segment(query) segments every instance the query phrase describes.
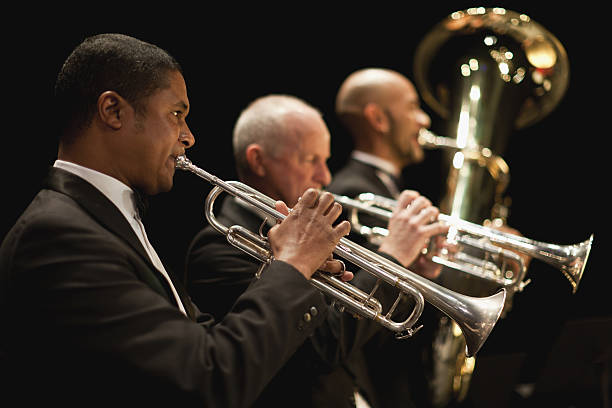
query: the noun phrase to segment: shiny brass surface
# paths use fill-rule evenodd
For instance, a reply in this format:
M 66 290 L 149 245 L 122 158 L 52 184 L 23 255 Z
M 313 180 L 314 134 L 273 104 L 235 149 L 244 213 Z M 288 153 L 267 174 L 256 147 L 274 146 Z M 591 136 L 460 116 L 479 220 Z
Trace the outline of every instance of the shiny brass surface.
M 541 120 L 554 110 L 565 94 L 569 81 L 569 61 L 565 49 L 555 36 L 526 14 L 502 8 L 474 7 L 453 12 L 432 27 L 419 44 L 414 57 L 414 76 L 415 84 L 424 102 L 444 120 L 445 128 L 441 131 L 454 143 L 436 146 L 444 150 L 444 166 L 448 174 L 446 181 L 446 192 L 439 205 L 440 210 L 452 218 L 480 224 L 486 219 L 498 219 L 504 222 L 509 214 L 510 197 L 503 196 L 510 179 L 509 167 L 502 158 L 513 131 L 527 127 Z M 459 355 L 463 365 L 455 366 L 454 360 L 450 370 L 440 369 L 431 386 L 433 406 L 443 407 L 454 401 L 460 401 L 466 395 L 471 375 L 465 375 L 467 360 Z M 493 280 L 484 280 L 444 267 L 439 280 L 442 285 L 457 291 L 474 295 L 491 292 L 499 283 Z M 572 254 L 563 254 L 560 270 L 567 276 L 566 266 L 573 270 L 568 278 L 575 292 L 592 242 L 588 239 L 583 245 L 564 247 L 568 251 L 581 251 L 582 267 L 570 267 Z M 441 339 L 453 343 L 460 343 L 462 339 L 448 335 L 449 325 L 441 326 L 435 344 L 446 349 L 459 349 L 456 344 L 442 344 Z M 556 249 L 547 245 L 547 262 L 556 263 Z M 509 290 L 504 314 L 510 310 L 515 290 Z M 445 364 L 434 360 L 431 365 L 436 370 Z M 447 376 L 448 371 L 455 370 L 455 376 Z M 432 355 L 435 360 L 438 354 L 435 350 Z
M 503 288 L 493 295 L 484 297 L 473 297 L 459 294 L 434 283 L 343 237 L 334 250 L 335 254 L 356 265 L 377 278 L 377 284 L 369 294 L 341 280 L 317 271 L 310 280 L 313 285 L 332 299 L 360 316 L 374 320 L 402 337 L 410 337 L 417 329 L 412 328 L 422 313 L 425 300 L 457 323 L 461 330 L 465 343 L 465 355 L 474 356 L 485 342 L 500 316 L 505 302 L 506 292 Z M 216 230 L 227 236 L 229 242 L 258 260 L 264 265 L 272 261 L 273 257 L 266 238 L 249 231 L 245 233 L 239 226 L 225 226 L 217 221 L 213 210 L 214 202 L 220 193 L 225 192 L 244 201 L 249 205 L 267 215 L 273 220 L 283 220 L 285 216 L 274 209 L 274 200 L 240 182 L 226 182 L 194 165 L 184 155 L 176 158 L 176 168 L 194 173 L 215 186 L 208 195 L 206 202 L 206 218 Z M 379 283 L 388 283 L 400 291 L 400 296 L 406 295 L 414 297 L 415 305 L 409 317 L 403 321 L 393 321 L 393 313 L 398 301 L 386 312 L 380 308 L 380 302 L 372 300 Z

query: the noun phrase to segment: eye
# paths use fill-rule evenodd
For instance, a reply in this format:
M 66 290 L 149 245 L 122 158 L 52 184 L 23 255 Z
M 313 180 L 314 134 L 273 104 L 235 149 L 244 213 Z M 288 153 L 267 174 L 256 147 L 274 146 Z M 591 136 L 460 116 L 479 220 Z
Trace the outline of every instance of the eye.
M 180 119 L 181 118 L 183 117 L 183 112 L 180 110 L 175 111 L 171 112 L 172 115 Z

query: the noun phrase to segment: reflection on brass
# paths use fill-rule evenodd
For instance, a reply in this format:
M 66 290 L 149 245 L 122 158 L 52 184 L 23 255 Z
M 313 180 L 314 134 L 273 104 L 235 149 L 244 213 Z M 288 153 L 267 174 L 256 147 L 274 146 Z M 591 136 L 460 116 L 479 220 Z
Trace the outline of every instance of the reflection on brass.
M 554 48 L 551 43 L 541 36 L 539 36 L 532 39 L 525 40 L 524 44 L 526 55 L 528 60 L 534 67 L 542 69 L 548 69 L 554 67 L 558 58 Z
M 454 12 L 432 27 L 419 44 L 414 57 L 413 79 L 422 99 L 444 122 L 445 129 L 439 130 L 449 139 L 433 138 L 445 149 L 446 191 L 439 205 L 441 212 L 478 225 L 488 218 L 505 218 L 509 212 L 510 198 L 504 196 L 510 173 L 503 155 L 513 131 L 532 125 L 551 113 L 563 98 L 569 83 L 569 62 L 565 49 L 556 37 L 526 14 L 500 8 L 475 7 Z M 431 407 L 442 408 L 463 400 L 467 394 L 475 361 L 467 368 L 465 356 L 458 352 L 463 346 L 463 339 L 452 336 L 450 324 L 440 324 L 433 336 L 430 362 L 429 394 Z M 590 248 L 592 237 L 584 243 L 562 247 L 545 244 L 551 250 L 549 261 L 556 264 L 558 247 L 568 251 L 559 269 L 567 276 L 575 292 Z M 438 281 L 445 287 L 474 296 L 494 290 L 500 283 L 457 272 L 444 266 Z M 523 270 L 515 290 L 509 289 L 504 315 L 510 310 L 513 294 L 522 288 Z M 576 270 L 573 264 L 573 251 L 580 252 L 581 266 Z M 516 277 L 516 273 L 501 273 L 503 279 Z M 572 280 L 565 268 L 577 271 Z M 521 237 L 516 239 L 519 248 L 526 243 Z M 535 258 L 537 253 L 529 251 Z
M 441 253 L 433 257 L 432 261 L 493 282 L 507 289 L 510 293 L 522 290 L 526 283 L 522 281 L 527 267 L 520 254 L 542 261 L 558 269 L 568 280 L 572 288 L 572 293 L 576 292 L 586 266 L 594 238 L 593 234 L 586 240 L 575 244 L 563 245 L 542 242 L 467 221 L 444 214 L 439 214 L 436 220 L 448 224 L 454 230 L 453 237 L 458 246 L 456 253 Z M 361 193 L 354 200 L 348 197 L 335 195 L 335 199 L 348 211 L 352 229 L 357 233 L 367 238 L 371 244 L 380 245 L 380 237 L 388 236 L 387 228 L 367 226 L 361 221 L 359 215 L 365 215 L 388 222 L 397 204 L 396 200 L 370 193 Z M 432 241 L 430 249 L 434 254 L 439 252 Z M 454 332 L 455 338 L 462 332 Z
M 341 238 L 333 253 L 359 267 L 376 278 L 374 288 L 368 293 L 349 283 L 319 271 L 315 272 L 309 282 L 326 295 L 336 304 L 359 316 L 373 320 L 395 333 L 397 338 L 406 338 L 411 336 L 423 326 L 413 327 L 420 317 L 426 301 L 455 322 L 463 334 L 465 356 L 474 356 L 483 345 L 499 318 L 505 303 L 506 291 L 503 287 L 496 294 L 482 297 L 473 297 L 455 293 L 401 266 L 396 263 L 345 238 Z M 260 211 L 276 221 L 282 221 L 286 216 L 275 210 L 275 200 L 245 184 L 235 181 L 224 181 L 210 173 L 196 166 L 186 156 L 177 156 L 175 165 L 177 169 L 191 172 L 212 184 L 213 188 L 207 196 L 205 208 L 206 218 L 213 228 L 226 237 L 231 244 L 261 262 L 261 266 L 256 276 L 262 272 L 263 267 L 274 259 L 267 237 L 256 234 L 241 225 L 227 226 L 221 223 L 214 214 L 214 203 L 218 196 L 224 192 L 242 200 L 253 209 Z M 389 284 L 399 290 L 398 296 L 392 306 L 385 311 L 374 295 L 380 284 Z M 404 321 L 394 320 L 394 311 L 404 296 L 411 296 L 414 300 L 413 311 Z
M 569 63 L 566 51 L 556 37 L 538 23 L 525 14 L 501 8 L 490 8 L 478 7 L 454 12 L 434 26 L 423 38 L 416 51 L 414 61 L 414 80 L 424 102 L 443 118 L 448 118 L 452 111 L 452 92 L 456 91 L 453 77 L 449 76 L 444 70 L 459 64 L 458 58 L 462 55 L 466 59 L 477 54 L 477 59 L 482 59 L 487 54 L 499 55 L 500 48 L 506 47 L 515 55 L 514 62 L 524 58 L 524 65 L 514 64 L 515 70 L 500 78 L 512 81 L 524 77 L 530 79 L 532 89 L 525 95 L 521 95 L 519 103 L 519 113 L 514 120 L 514 127 L 518 129 L 534 124 L 550 113 L 558 104 L 563 97 L 569 82 Z M 537 84 L 532 78 L 535 71 L 546 77 L 546 81 Z M 465 49 L 466 54 L 460 55 L 452 50 L 467 45 L 471 50 Z M 486 37 L 494 37 L 496 42 L 492 44 L 485 41 Z M 514 74 L 520 75 L 515 79 Z

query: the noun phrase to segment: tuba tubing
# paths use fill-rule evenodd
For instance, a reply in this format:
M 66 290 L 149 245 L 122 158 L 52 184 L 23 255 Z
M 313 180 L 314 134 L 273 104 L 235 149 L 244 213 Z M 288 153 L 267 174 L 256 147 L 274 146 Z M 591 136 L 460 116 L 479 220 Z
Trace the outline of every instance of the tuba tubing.
M 503 288 L 493 295 L 486 297 L 473 297 L 460 294 L 443 287 L 345 238 L 341 238 L 333 253 L 370 273 L 389 284 L 400 289 L 401 292 L 415 297 L 416 305 L 412 313 L 405 322 L 397 324 L 389 319 L 391 311 L 384 315 L 378 309 L 369 307 L 354 299 L 355 292 L 359 294 L 360 300 L 371 299 L 372 294 L 363 293 L 352 285 L 319 272 L 314 273 L 311 283 L 321 291 L 363 317 L 369 318 L 396 332 L 406 332 L 408 337 L 415 332 L 411 327 L 421 315 L 423 307 L 423 299 L 451 318 L 460 327 L 466 342 L 465 355 L 472 356 L 478 352 L 488 337 L 498 320 L 504 307 L 506 292 Z M 214 228 L 224 234 L 228 235 L 233 227 L 228 228 L 218 223 L 212 214 L 212 205 L 216 197 L 223 191 L 243 200 L 277 220 L 283 220 L 285 216 L 273 208 L 275 201 L 259 192 L 239 182 L 226 182 L 194 165 L 184 155 L 176 158 L 176 168 L 192 172 L 217 187 L 210 192 L 207 201 L 207 219 L 212 220 Z M 251 236 L 255 241 L 243 244 L 251 248 L 244 250 L 265 264 L 271 262 L 273 258 L 266 239 L 251 232 Z M 346 292 L 344 286 L 352 287 Z
M 444 181 L 445 191 L 440 200 L 441 212 L 460 219 L 476 223 L 478 231 L 489 233 L 479 225 L 486 218 L 505 220 L 509 213 L 510 198 L 505 193 L 510 181 L 510 168 L 502 157 L 514 130 L 525 128 L 541 120 L 555 108 L 565 94 L 569 81 L 569 60 L 564 47 L 554 35 L 525 13 L 498 7 L 472 7 L 450 13 L 431 28 L 423 37 L 416 48 L 413 60 L 413 73 L 415 86 L 422 100 L 437 114 L 449 138 L 431 137 L 431 132 L 420 132 L 419 137 L 422 147 L 447 149 L 450 153 L 443 155 L 442 169 L 448 172 Z M 454 326 L 441 318 L 433 338 L 427 378 L 428 405 L 438 408 L 452 407 L 466 398 L 476 360 L 461 359 L 462 338 L 454 335 Z M 575 292 L 581 279 L 593 238 L 577 245 L 559 246 L 498 234 L 495 229 L 490 239 L 461 232 L 462 237 L 484 242 L 489 246 L 506 249 L 508 243 L 516 249 L 504 251 L 515 255 L 524 253 L 560 268 Z M 447 286 L 475 293 L 487 293 L 501 282 L 494 277 L 518 277 L 516 284 L 509 287 L 504 315 L 511 307 L 514 293 L 519 292 L 530 280 L 523 281 L 527 269 L 516 272 L 516 268 L 504 269 L 505 257 L 490 255 L 485 251 L 475 256 L 483 260 L 492 259 L 500 269 L 482 272 L 491 278 L 474 280 L 452 266 L 442 269 L 440 280 Z M 462 245 L 467 255 L 483 251 L 478 246 Z M 449 240 L 460 234 L 457 227 L 450 229 Z

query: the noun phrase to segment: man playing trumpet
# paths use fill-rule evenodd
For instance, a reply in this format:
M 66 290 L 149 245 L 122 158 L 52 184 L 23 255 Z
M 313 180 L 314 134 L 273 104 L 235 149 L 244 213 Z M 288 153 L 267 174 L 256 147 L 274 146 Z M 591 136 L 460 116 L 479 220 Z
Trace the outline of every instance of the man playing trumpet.
M 0 340 L 0 389 L 4 399 L 20 406 L 106 407 L 113 406 L 248 407 L 291 355 L 325 319 L 312 311 L 326 308 L 325 298 L 308 281 L 350 229 L 348 223 L 333 224 L 341 211 L 331 195 L 311 189 L 303 193 L 301 201 L 284 221 L 270 230 L 269 237 L 275 259 L 266 269 L 263 277 L 235 300 L 235 311 L 219 322 L 199 310 L 190 300 L 180 281 L 165 267 L 147 237 L 138 206 L 139 193 L 152 195 L 172 189 L 176 158 L 196 143 L 186 121 L 190 106 L 180 64 L 165 51 L 135 38 L 118 34 L 101 34 L 86 39 L 70 53 L 56 79 L 55 117 L 61 129 L 58 154 L 39 192 L 5 237 L 0 248 L 0 309 L 4 328 Z M 312 317 L 302 325 L 305 312 Z
M 289 95 L 267 95 L 254 101 L 243 111 L 235 124 L 233 142 L 237 171 L 241 181 L 275 199 L 281 199 L 291 207 L 308 188 L 322 189 L 332 181 L 326 162 L 330 156 L 330 133 L 319 112 L 304 101 Z M 305 343 L 264 391 L 255 406 L 346 407 L 365 404 L 375 407 L 377 403 L 370 392 L 370 378 L 359 366 L 362 345 L 382 328 L 378 324 L 367 319 L 356 319 L 331 307 L 324 312 L 328 314 L 325 324 Z M 259 264 L 254 259 L 229 245 L 224 237 L 207 225 L 196 236 L 190 246 L 187 257 L 186 279 L 192 299 L 201 307 L 212 308 L 216 318 L 223 319 L 234 301 L 251 283 Z M 429 201 L 415 192 L 404 192 L 400 198 L 401 207 L 394 215 L 389 227 L 389 233 L 378 252 L 405 266 L 411 264 L 431 237 L 446 233 L 447 227 L 432 221 L 439 212 Z M 228 197 L 224 201 L 217 218 L 228 225 L 241 225 L 257 230 L 262 222 L 262 216 L 239 200 Z M 352 282 L 359 288 L 371 288 L 375 282 L 367 272 L 357 272 Z M 381 287 L 376 293 L 382 303 L 392 302 L 397 292 L 392 287 Z M 220 303 L 209 304 L 214 294 Z
M 399 72 L 381 68 L 366 68 L 354 72 L 347 76 L 339 88 L 335 103 L 336 114 L 351 136 L 354 149 L 345 165 L 336 173 L 327 191 L 353 199 L 362 193 L 371 193 L 382 197 L 398 199 L 400 192 L 409 182 L 402 179 L 403 171 L 409 166 L 421 163 L 425 157 L 423 148 L 419 142 L 419 133 L 431 125 L 430 117 L 421 109 L 419 96 L 412 82 Z M 427 406 L 429 402 L 425 391 L 428 387 L 427 368 L 423 363 L 431 349 L 432 330 L 437 330 L 439 316 L 437 312 L 426 309 L 423 316 L 425 330 L 412 344 L 400 343 L 384 332 L 380 332 L 365 348 L 366 363 L 373 379 L 377 398 L 382 407 L 409 406 Z M 441 266 L 430 261 L 431 253 L 422 252 L 409 268 L 431 279 L 439 278 Z M 375 249 L 377 244 L 372 245 L 353 228 L 349 238 Z M 361 223 L 374 226 L 383 226 L 380 219 L 363 215 Z M 505 231 L 518 234 L 519 232 L 506 226 L 497 227 Z M 398 358 L 398 364 L 388 365 L 387 360 Z M 446 250 L 457 251 L 457 247 L 446 245 Z

